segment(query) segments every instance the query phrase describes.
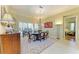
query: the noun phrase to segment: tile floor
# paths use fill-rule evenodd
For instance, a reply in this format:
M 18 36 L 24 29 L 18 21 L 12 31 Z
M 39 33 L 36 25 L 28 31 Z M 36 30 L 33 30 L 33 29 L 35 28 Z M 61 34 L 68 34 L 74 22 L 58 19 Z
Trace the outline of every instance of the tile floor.
M 60 40 L 56 42 L 54 43 L 56 44 L 53 44 L 42 52 L 41 54 L 78 54 L 79 52 L 79 44 L 78 43 L 71 40 L 72 41 L 66 40 Z

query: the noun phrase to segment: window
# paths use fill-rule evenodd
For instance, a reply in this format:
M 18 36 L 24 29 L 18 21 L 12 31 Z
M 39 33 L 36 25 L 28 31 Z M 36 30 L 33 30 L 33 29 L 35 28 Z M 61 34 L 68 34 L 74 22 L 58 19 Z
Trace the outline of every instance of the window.
M 38 30 L 38 24 L 34 24 L 34 29 L 37 30 Z
M 70 29 L 71 31 L 75 31 L 75 23 L 71 23 L 70 25 Z
M 32 30 L 33 30 L 33 24 L 31 23 L 27 23 L 28 28 Z
M 38 30 L 38 24 L 34 24 L 30 23 L 19 22 L 19 30 L 20 32 L 27 31 L 27 32 L 30 31 L 34 31 Z

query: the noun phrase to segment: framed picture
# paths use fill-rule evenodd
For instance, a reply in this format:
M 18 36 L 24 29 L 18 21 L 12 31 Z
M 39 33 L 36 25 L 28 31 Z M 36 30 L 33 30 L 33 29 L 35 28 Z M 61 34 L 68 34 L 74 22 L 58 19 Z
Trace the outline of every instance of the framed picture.
M 47 22 L 45 23 L 44 24 L 44 28 L 53 28 L 53 22 Z

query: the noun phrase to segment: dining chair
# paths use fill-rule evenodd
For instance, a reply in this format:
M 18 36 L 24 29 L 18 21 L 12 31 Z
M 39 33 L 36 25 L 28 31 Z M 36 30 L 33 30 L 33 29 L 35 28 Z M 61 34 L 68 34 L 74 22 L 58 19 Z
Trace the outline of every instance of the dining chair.
M 41 41 L 42 39 L 45 40 L 45 33 L 43 32 L 41 32 Z
M 48 37 L 48 33 L 46 31 L 45 33 L 45 39 L 49 38 Z

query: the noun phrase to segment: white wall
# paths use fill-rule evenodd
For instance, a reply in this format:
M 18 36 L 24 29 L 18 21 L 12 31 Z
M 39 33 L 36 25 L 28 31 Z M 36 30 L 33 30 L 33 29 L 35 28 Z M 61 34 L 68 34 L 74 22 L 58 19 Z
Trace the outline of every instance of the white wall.
M 56 36 L 58 35 L 56 34 L 57 32 L 55 24 L 55 19 L 54 21 L 53 17 L 49 17 L 48 19 L 43 19 L 42 24 L 44 25 L 45 22 L 52 22 L 53 24 L 52 23 L 53 27 L 54 28 L 44 28 L 44 26 L 42 26 L 42 30 L 44 31 L 48 30 L 49 32 L 49 38 L 54 39 L 58 38 Z
M 77 24 L 76 22 L 77 28 L 76 26 L 77 31 L 76 29 L 77 36 L 77 40 L 79 40 L 79 8 L 75 8 L 75 9 L 70 10 L 56 15 L 54 16 L 53 17 L 54 20 L 56 20 L 56 22 L 60 22 L 61 24 L 61 29 L 60 36 L 62 40 L 64 35 L 64 34 L 63 30 L 64 32 L 64 22 L 63 24 L 64 21 L 63 20 L 64 16 L 77 16 L 77 21 L 76 19 Z
M 60 24 L 60 39 L 64 39 L 64 21 L 63 20 L 64 16 L 77 16 L 77 21 L 76 19 L 77 24 L 76 22 L 77 28 L 76 26 L 77 31 L 76 29 L 77 36 L 77 40 L 79 40 L 79 8 L 77 8 L 64 12 L 60 13 L 51 17 L 50 20 L 48 19 L 50 22 L 51 20 L 54 24 L 53 23 L 53 28 L 52 29 L 48 29 L 50 33 L 50 37 L 51 36 L 55 38 L 57 37 L 54 35 L 57 35 L 57 25 L 56 24 Z M 43 21 L 46 22 L 48 20 L 45 20 Z M 44 29 L 45 31 L 45 28 L 41 28 Z

